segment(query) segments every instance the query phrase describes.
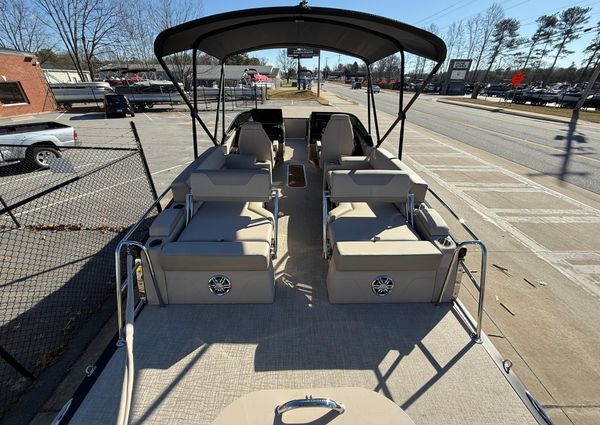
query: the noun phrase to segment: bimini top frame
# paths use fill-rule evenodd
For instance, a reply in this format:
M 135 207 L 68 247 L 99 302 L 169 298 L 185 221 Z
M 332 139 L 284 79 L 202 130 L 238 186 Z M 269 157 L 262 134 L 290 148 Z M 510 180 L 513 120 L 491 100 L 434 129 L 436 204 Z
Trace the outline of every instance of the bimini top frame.
M 194 77 L 197 51 L 202 51 L 220 60 L 222 66 L 230 56 L 254 50 L 290 47 L 309 47 L 332 51 L 362 59 L 367 66 L 369 77 L 368 103 L 369 111 L 369 130 L 371 121 L 370 112 L 372 105 L 377 137 L 377 147 L 381 144 L 399 122 L 404 123 L 405 114 L 421 92 L 416 93 L 407 105 L 403 107 L 404 63 L 404 53 L 407 52 L 434 61 L 435 65 L 423 84 L 422 89 L 428 83 L 446 58 L 446 45 L 440 38 L 430 32 L 387 18 L 365 13 L 329 8 L 309 7 L 303 2 L 294 7 L 273 7 L 242 10 L 209 16 L 169 28 L 158 35 L 154 44 L 155 55 L 180 92 L 192 112 L 194 127 L 196 119 L 214 143 L 218 144 L 216 130 L 212 135 L 197 113 L 197 94 L 195 77 L 193 81 L 194 103 L 189 101 L 169 71 L 163 57 L 189 50 L 193 51 Z M 401 53 L 401 84 L 398 117 L 387 132 L 380 138 L 373 93 L 371 89 L 370 67 L 373 63 L 397 52 Z M 402 152 L 403 125 L 401 125 L 399 156 Z M 222 84 L 220 99 L 224 99 Z M 196 138 L 194 130 L 194 140 L 196 152 Z

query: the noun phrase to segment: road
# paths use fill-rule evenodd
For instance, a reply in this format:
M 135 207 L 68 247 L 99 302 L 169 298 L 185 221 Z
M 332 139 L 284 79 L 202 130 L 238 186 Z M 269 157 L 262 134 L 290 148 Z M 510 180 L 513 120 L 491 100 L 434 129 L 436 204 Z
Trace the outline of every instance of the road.
M 492 112 L 436 102 L 436 96 L 423 95 L 415 103 L 406 115 L 408 121 L 435 132 L 481 149 L 532 169 L 541 175 L 553 176 L 598 194 L 600 190 L 600 126 L 579 121 L 575 126 Z M 398 108 L 398 92 L 389 90 L 375 95 L 377 109 L 396 116 Z M 326 84 L 324 89 L 366 105 L 366 92 L 362 90 L 352 90 L 349 86 L 336 84 Z M 407 102 L 413 93 L 410 93 L 405 98 Z

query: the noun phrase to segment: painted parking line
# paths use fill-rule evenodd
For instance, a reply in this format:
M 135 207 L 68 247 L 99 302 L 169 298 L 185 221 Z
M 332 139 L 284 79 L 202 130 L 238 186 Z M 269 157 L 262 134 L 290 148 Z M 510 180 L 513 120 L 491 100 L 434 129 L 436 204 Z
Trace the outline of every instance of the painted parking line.
M 151 121 L 153 121 L 153 119 L 149 117 L 146 113 L 143 113 L 143 115 Z
M 406 160 L 418 171 L 422 171 L 430 175 L 440 186 L 457 195 L 487 222 L 494 224 L 517 240 L 538 257 L 550 265 L 590 294 L 600 297 L 600 283 L 596 265 L 600 263 L 600 252 L 592 251 L 555 251 L 546 247 L 531 236 L 524 233 L 516 225 L 520 223 L 531 223 L 551 226 L 558 224 L 586 224 L 597 225 L 600 221 L 600 210 L 594 208 L 563 194 L 536 183 L 518 174 L 479 158 L 474 155 L 429 136 L 420 134 L 429 140 L 479 162 L 480 165 L 458 166 L 450 165 L 432 165 L 421 163 L 420 158 L 427 158 L 427 156 L 405 152 Z M 565 203 L 568 208 L 524 209 L 517 205 L 513 208 L 489 208 L 475 198 L 473 194 L 485 192 L 499 193 L 537 193 L 551 196 Z M 466 172 L 470 171 L 499 173 L 514 179 L 515 183 L 477 182 L 449 182 L 438 172 L 443 171 L 460 171 Z M 441 154 L 442 158 L 448 154 Z
M 63 112 L 57 116 L 54 120 L 56 121 L 62 117 L 66 112 Z
M 194 161 L 188 161 L 174 166 L 157 171 L 151 173 L 151 175 L 155 175 L 170 171 L 174 169 L 175 169 L 189 165 L 189 164 Z

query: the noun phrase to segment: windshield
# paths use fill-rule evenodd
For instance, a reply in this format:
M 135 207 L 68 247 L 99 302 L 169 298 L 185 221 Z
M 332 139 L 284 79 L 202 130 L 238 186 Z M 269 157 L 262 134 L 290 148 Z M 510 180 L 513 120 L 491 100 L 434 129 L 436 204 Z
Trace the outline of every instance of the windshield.
M 126 98 L 123 96 L 106 96 L 105 100 L 108 105 L 126 105 L 127 103 Z

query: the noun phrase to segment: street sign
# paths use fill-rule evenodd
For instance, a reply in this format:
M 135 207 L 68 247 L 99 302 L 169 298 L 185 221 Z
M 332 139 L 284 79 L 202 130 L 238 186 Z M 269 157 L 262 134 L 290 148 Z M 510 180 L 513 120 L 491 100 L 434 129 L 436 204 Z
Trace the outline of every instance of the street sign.
M 296 59 L 306 59 L 314 57 L 319 55 L 319 51 L 318 49 L 308 48 L 288 48 L 287 51 L 287 55 L 288 57 L 292 57 Z
M 525 77 L 522 71 L 519 71 L 513 75 L 511 82 L 513 87 L 515 88 L 519 86 L 525 79 Z

